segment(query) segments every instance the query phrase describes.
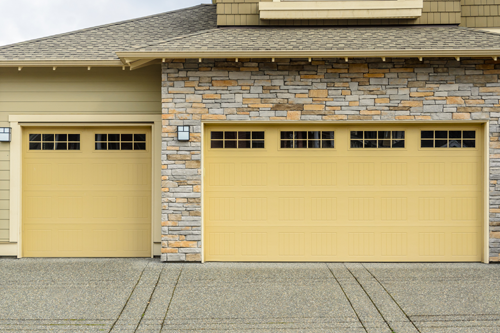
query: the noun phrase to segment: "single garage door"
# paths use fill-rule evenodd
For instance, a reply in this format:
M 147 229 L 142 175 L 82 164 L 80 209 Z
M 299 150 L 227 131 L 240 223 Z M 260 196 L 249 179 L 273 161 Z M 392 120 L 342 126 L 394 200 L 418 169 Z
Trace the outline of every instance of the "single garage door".
M 28 257 L 149 257 L 151 253 L 151 136 L 150 128 L 144 127 L 29 127 L 23 129 L 23 222 L 22 235 L 23 256 Z
M 300 125 L 251 126 L 206 126 L 204 141 L 204 220 L 205 260 L 210 261 L 481 261 L 483 240 L 483 133 L 480 125 L 375 125 L 346 125 L 333 126 Z

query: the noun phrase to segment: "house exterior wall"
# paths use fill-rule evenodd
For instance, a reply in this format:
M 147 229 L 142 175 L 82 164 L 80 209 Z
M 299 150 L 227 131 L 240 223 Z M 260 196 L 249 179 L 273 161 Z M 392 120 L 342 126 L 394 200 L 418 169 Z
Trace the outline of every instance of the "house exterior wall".
M 51 68 L 25 68 L 20 71 L 16 68 L 0 68 L 0 126 L 9 127 L 8 116 L 17 115 L 131 115 L 135 114 L 150 115 L 157 115 L 161 113 L 160 94 L 160 66 L 151 66 L 137 71 L 124 71 L 120 68 L 92 68 L 89 72 L 86 68 L 59 68 L 55 71 Z M 10 143 L 1 142 L 0 147 L 0 243 L 9 241 L 9 228 L 10 224 L 9 215 L 10 167 Z
M 476 0 L 462 0 L 462 12 L 461 25 L 468 27 L 500 27 L 500 0 L 488 0 L 484 1 Z
M 222 26 L 270 25 L 274 26 L 285 25 L 300 25 L 304 26 L 311 25 L 396 25 L 419 24 L 461 24 L 461 4 L 459 0 L 424 0 L 424 5 L 421 18 L 415 19 L 372 20 L 260 20 L 259 15 L 259 2 L 272 2 L 272 0 L 217 0 L 217 25 Z M 478 3 L 478 0 L 465 0 Z
M 202 198 L 201 140 L 202 122 L 216 121 L 221 122 L 301 122 L 313 121 L 332 124 L 345 121 L 375 122 L 379 121 L 424 122 L 442 121 L 459 122 L 476 120 L 489 121 L 490 139 L 490 261 L 500 261 L 500 186 L 496 183 L 500 176 L 500 132 L 498 121 L 500 114 L 500 62 L 489 59 L 425 59 L 421 62 L 416 59 L 389 59 L 385 62 L 379 59 L 352 59 L 347 63 L 340 59 L 313 59 L 312 63 L 304 59 L 288 59 L 264 60 L 242 59 L 238 62 L 223 59 L 215 60 L 205 59 L 200 63 L 196 60 L 176 60 L 164 63 L 162 73 L 163 142 L 162 147 L 162 261 L 200 261 L 202 249 Z M 176 140 L 177 125 L 191 125 L 191 142 L 180 142 Z

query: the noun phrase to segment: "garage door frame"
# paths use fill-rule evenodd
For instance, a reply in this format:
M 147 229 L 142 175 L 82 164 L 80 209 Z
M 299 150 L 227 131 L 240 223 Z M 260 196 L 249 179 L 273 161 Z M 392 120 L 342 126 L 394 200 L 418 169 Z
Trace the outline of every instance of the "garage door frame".
M 105 116 L 97 115 L 17 115 L 8 117 L 12 130 L 12 137 L 10 145 L 10 201 L 9 205 L 10 211 L 10 243 L 17 243 L 17 258 L 23 258 L 22 235 L 22 140 L 23 127 L 73 126 L 84 127 L 107 126 L 111 127 L 122 126 L 151 126 L 152 140 L 152 177 L 151 234 L 151 256 L 160 255 L 161 241 L 161 130 L 162 126 L 161 115 L 109 115 Z
M 490 177 L 489 166 L 490 162 L 489 151 L 490 136 L 489 127 L 489 120 L 481 120 L 477 121 L 410 121 L 366 121 L 362 122 L 358 121 L 329 122 L 319 121 L 289 121 L 263 122 L 255 121 L 251 122 L 231 121 L 203 121 L 201 125 L 201 135 L 202 159 L 201 163 L 202 175 L 201 185 L 202 185 L 201 209 L 202 221 L 201 227 L 202 237 L 202 263 L 205 263 L 206 239 L 204 218 L 205 214 L 205 170 L 204 166 L 205 154 L 205 135 L 206 127 L 211 125 L 218 126 L 246 125 L 250 126 L 254 125 L 259 126 L 266 125 L 305 125 L 303 126 L 318 125 L 346 126 L 353 125 L 373 125 L 396 124 L 413 125 L 418 126 L 419 124 L 426 125 L 455 125 L 482 124 L 483 130 L 483 157 L 484 161 L 483 168 L 483 243 L 482 263 L 489 263 L 489 232 L 490 228 L 489 223 L 489 189 Z

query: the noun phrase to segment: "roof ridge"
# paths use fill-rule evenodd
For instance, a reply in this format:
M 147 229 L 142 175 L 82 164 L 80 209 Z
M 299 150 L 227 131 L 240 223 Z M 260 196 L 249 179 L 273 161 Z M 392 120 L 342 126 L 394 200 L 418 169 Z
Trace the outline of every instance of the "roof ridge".
M 209 29 L 200 31 L 193 33 L 175 37 L 168 39 L 156 42 L 157 43 L 148 44 L 144 44 L 139 46 L 135 46 L 132 48 L 137 49 L 138 49 L 151 46 L 159 45 L 167 43 L 171 41 L 177 40 L 194 36 L 208 33 L 214 31 L 222 29 L 220 28 L 211 28 L 213 29 Z
M 12 47 L 16 47 L 21 45 L 45 40 L 49 40 L 57 37 L 73 35 L 74 34 L 89 31 L 112 26 L 124 24 L 129 22 L 142 20 L 151 18 L 167 14 L 175 13 L 194 9 L 199 7 L 210 6 L 215 6 L 212 4 L 203 3 L 198 5 L 193 6 L 160 13 L 126 20 L 106 24 L 85 28 L 76 30 L 44 37 L 37 38 L 29 40 L 11 44 L 0 46 L 0 50 L 4 50 Z

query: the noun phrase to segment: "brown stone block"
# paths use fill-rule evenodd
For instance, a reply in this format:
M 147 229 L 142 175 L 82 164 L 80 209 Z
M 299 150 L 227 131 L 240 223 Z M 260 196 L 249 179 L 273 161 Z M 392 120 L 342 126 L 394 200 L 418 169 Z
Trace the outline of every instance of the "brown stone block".
M 411 92 L 410 95 L 412 97 L 420 97 L 433 96 L 434 94 L 434 92 Z
M 452 117 L 453 117 L 454 120 L 470 120 L 470 113 L 453 113 Z
M 195 114 L 199 114 L 208 113 L 208 109 L 206 108 L 188 108 L 186 112 L 188 113 Z
M 419 107 L 423 106 L 423 101 L 401 101 L 401 104 L 399 105 L 406 107 Z
M 390 71 L 392 73 L 410 73 L 414 72 L 414 68 L 391 68 Z
M 483 109 L 480 107 L 457 107 L 457 112 L 481 112 Z
M 446 97 L 436 97 L 433 96 L 429 97 L 425 97 L 425 100 L 446 100 Z
M 161 253 L 178 253 L 178 249 L 172 248 L 162 248 L 161 251 Z
M 272 104 L 249 104 L 248 106 L 251 108 L 270 108 L 274 105 Z
M 347 96 L 352 94 L 350 90 L 342 90 L 342 94 L 343 96 Z
M 180 214 L 169 214 L 168 217 L 170 221 L 178 221 L 182 220 L 182 215 Z
M 498 141 L 494 142 L 490 142 L 490 148 L 495 149 L 500 148 L 500 142 Z
M 385 104 L 390 103 L 390 99 L 388 98 L 376 98 L 375 101 L 376 104 Z
M 415 119 L 418 120 L 432 120 L 432 117 L 430 116 L 415 116 Z
M 331 69 L 327 69 L 327 73 L 348 73 L 348 69 L 340 68 L 333 68 Z
M 257 67 L 242 67 L 241 66 L 240 71 L 244 72 L 255 71 L 259 71 L 259 68 Z
M 349 106 L 359 106 L 359 102 L 355 101 L 351 101 L 350 103 L 349 101 Z
M 197 81 L 186 81 L 185 83 L 185 87 L 193 87 L 193 88 L 198 86 L 199 82 Z
M 167 227 L 172 226 L 170 227 L 174 227 L 178 226 L 178 222 L 176 221 L 163 221 L 162 224 L 162 226 Z
M 480 87 L 479 90 L 480 93 L 500 93 L 500 87 Z
M 392 111 L 409 111 L 410 109 L 410 107 L 399 106 L 397 107 L 389 107 L 389 110 Z
M 413 120 L 416 118 L 413 116 L 396 116 L 395 119 L 398 120 Z
M 287 114 L 287 120 L 300 120 L 301 115 L 301 111 L 288 111 Z
M 326 109 L 328 111 L 337 111 L 341 110 L 341 107 L 339 106 L 327 106 Z
M 176 119 L 181 120 L 188 120 L 192 119 L 192 115 L 188 114 L 177 114 Z
M 197 248 L 197 242 L 195 241 L 169 241 L 168 243 L 169 247 L 174 248 Z
M 369 78 L 383 78 L 386 76 L 382 73 L 367 73 L 369 74 L 364 74 L 364 77 Z
M 373 120 L 372 116 L 360 115 L 348 115 L 348 120 Z
M 475 105 L 484 104 L 484 100 L 465 100 L 465 104 L 470 105 Z
M 298 98 L 308 98 L 309 96 L 309 94 L 295 94 L 295 97 Z
M 325 105 L 307 104 L 309 105 L 304 105 L 304 111 L 321 111 L 325 109 Z
M 257 98 L 244 98 L 243 100 L 243 104 L 257 104 L 261 103 L 261 99 Z
M 197 253 L 199 254 L 186 254 L 186 261 L 191 262 L 201 262 L 201 254 Z
M 360 113 L 362 115 L 380 115 L 381 113 L 381 111 L 377 110 L 361 110 Z
M 498 82 L 498 75 L 466 75 L 462 76 L 456 76 L 456 82 L 459 83 L 483 83 L 481 84 L 490 83 L 494 83 Z
M 275 104 L 272 108 L 273 111 L 301 111 L 304 109 L 304 105 L 302 104 Z
M 194 89 L 192 88 L 170 88 L 168 91 L 169 94 L 190 94 L 194 93 Z
M 164 120 L 168 120 L 175 119 L 175 115 L 173 114 L 162 114 L 162 119 Z
M 325 116 L 321 119 L 326 120 L 347 120 L 347 115 L 331 115 L 327 116 Z
M 190 155 L 180 154 L 170 154 L 172 155 L 168 155 L 168 160 L 175 161 L 182 161 L 191 160 L 191 156 Z
M 199 169 L 201 166 L 201 161 L 194 161 L 190 160 L 192 161 L 187 161 L 186 164 L 185 163 L 187 169 Z
M 490 238 L 499 239 L 500 239 L 500 232 L 490 232 Z M 500 211 L 499 209 L 496 209 L 499 213 Z M 492 210 L 489 211 L 492 212 Z M 497 213 L 496 211 L 495 213 Z
M 367 73 L 369 72 L 368 68 L 368 64 L 349 64 L 349 73 Z
M 447 97 L 447 104 L 463 104 L 465 103 L 462 97 L 458 97 L 458 96 L 456 97 Z
M 334 86 L 337 87 L 344 87 L 348 88 L 349 87 L 349 83 L 345 82 L 336 82 Z
M 171 98 L 167 98 L 169 99 L 162 99 L 162 103 L 170 103 L 174 100 Z
M 281 88 L 278 86 L 263 86 L 263 89 L 266 90 L 277 90 Z
M 309 97 L 313 97 L 324 98 L 328 97 L 328 90 L 309 90 Z
M 212 85 L 215 87 L 224 87 L 233 86 L 237 86 L 237 81 L 235 80 L 212 80 Z
M 484 70 L 484 74 L 492 74 L 496 75 L 500 74 L 500 69 L 496 69 L 494 70 Z
M 163 126 L 162 128 L 162 132 L 167 133 L 172 133 L 177 131 L 177 127 L 175 126 Z
M 219 94 L 203 94 L 203 99 L 220 99 L 221 97 L 221 95 Z
M 193 103 L 192 106 L 194 108 L 204 108 L 207 106 L 203 103 Z
M 477 70 L 490 70 L 495 68 L 494 65 L 495 64 L 477 64 L 476 67 Z
M 301 79 L 323 79 L 324 77 L 324 75 L 300 75 Z
M 369 71 L 369 73 L 389 73 L 389 69 L 384 69 L 374 68 L 370 68 Z

